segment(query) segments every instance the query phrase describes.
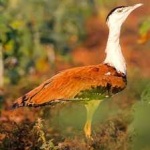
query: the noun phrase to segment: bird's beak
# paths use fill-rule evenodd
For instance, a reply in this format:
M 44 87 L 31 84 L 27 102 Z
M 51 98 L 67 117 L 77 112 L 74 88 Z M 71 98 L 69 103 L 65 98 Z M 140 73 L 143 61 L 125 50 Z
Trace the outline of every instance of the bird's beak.
M 132 11 L 139 7 L 143 5 L 142 3 L 138 3 L 140 4 L 136 4 L 132 6 L 130 6 L 131 11 Z
M 134 10 L 139 7 L 143 5 L 142 3 L 138 3 L 140 4 L 136 4 L 132 6 L 128 6 L 126 10 L 127 14 L 127 16 Z

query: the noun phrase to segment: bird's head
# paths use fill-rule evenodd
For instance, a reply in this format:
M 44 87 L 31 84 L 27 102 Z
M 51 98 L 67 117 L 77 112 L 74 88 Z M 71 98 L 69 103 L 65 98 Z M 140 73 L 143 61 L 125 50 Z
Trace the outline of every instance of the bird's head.
M 112 10 L 111 10 L 106 19 L 106 22 L 108 26 L 112 26 L 116 25 L 121 26 L 122 24 L 126 19 L 131 12 L 137 8 L 143 5 L 142 3 L 138 3 L 140 4 L 136 4 L 132 6 L 121 6 L 117 7 Z

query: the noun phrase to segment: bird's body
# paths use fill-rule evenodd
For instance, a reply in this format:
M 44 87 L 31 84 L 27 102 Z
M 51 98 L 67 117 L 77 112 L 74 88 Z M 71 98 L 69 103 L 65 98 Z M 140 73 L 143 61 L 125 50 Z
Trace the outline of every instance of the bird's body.
M 124 74 L 120 73 L 117 72 L 116 69 L 106 64 L 99 64 L 101 65 L 97 65 L 73 68 L 74 69 L 69 69 L 58 74 L 46 81 L 39 86 L 23 96 L 18 99 L 16 103 L 14 103 L 14 107 L 29 106 L 37 106 L 44 105 L 49 103 L 50 104 L 61 101 L 74 100 L 88 100 L 99 99 L 107 97 L 110 95 L 114 94 L 124 89 L 126 85 L 126 77 Z
M 119 42 L 120 31 L 122 23 L 124 22 L 127 17 L 133 10 L 142 5 L 143 4 L 137 4 L 133 6 L 128 6 L 118 7 L 112 11 L 107 18 L 107 24 L 109 28 L 109 34 L 106 49 L 106 58 L 102 64 L 87 66 L 79 67 L 66 70 L 54 76 L 26 94 L 15 101 L 12 108 L 16 108 L 26 106 L 40 106 L 49 104 L 53 104 L 58 102 L 71 101 L 84 101 L 87 111 L 87 120 L 84 129 L 86 137 L 91 137 L 91 128 L 92 118 L 96 109 L 99 105 L 102 100 L 115 94 L 119 92 L 125 88 L 127 83 L 126 76 L 126 65 L 125 60 L 122 54 L 121 49 Z

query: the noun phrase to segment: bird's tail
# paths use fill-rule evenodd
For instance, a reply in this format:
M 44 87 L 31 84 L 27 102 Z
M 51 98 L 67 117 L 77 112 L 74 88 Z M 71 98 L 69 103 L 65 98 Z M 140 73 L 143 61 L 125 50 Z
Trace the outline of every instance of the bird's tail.
M 12 108 L 13 109 L 19 108 L 20 107 L 29 106 L 28 99 L 29 98 L 25 95 L 19 98 L 13 103 Z
M 49 98 L 49 94 L 51 93 L 46 92 L 48 93 L 47 95 L 43 89 L 43 85 L 41 86 L 40 84 L 40 86 L 34 89 L 23 96 L 19 98 L 13 103 L 12 108 L 13 109 L 15 109 L 21 107 L 36 107 L 48 105 L 55 105 L 57 103 L 62 102 L 66 102 L 66 100 L 59 99 L 55 99 L 55 98 L 50 100 Z
M 43 84 L 40 85 L 23 96 L 18 98 L 14 103 L 13 102 L 12 109 L 13 109 L 21 107 L 26 107 L 24 106 L 32 107 L 36 107 L 40 105 L 41 105 L 43 98 L 41 101 L 42 96 L 41 96 L 43 88 Z
M 48 80 L 46 81 L 45 82 L 34 89 L 27 93 L 23 96 L 19 98 L 13 103 L 12 108 L 13 109 L 26 106 L 31 107 L 36 107 L 41 106 L 47 104 L 47 101 L 45 101 L 49 98 L 49 91 L 48 93 L 45 87 L 50 84 L 50 82 L 52 81 Z M 46 94 L 47 92 L 48 94 Z
M 31 93 L 27 94 L 19 98 L 13 103 L 12 108 L 13 109 L 15 109 L 21 107 L 27 107 L 25 106 L 30 107 L 37 107 L 41 106 L 50 105 L 54 104 L 55 101 L 46 102 L 40 103 L 34 101 L 34 98 L 32 101 L 32 97 L 35 95 L 31 95 L 29 94 Z

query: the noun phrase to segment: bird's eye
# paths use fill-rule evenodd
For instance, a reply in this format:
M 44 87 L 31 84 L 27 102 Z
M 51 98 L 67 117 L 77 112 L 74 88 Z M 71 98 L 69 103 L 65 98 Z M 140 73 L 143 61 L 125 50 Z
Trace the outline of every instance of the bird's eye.
M 120 13 L 124 10 L 122 9 L 118 9 L 117 12 Z

